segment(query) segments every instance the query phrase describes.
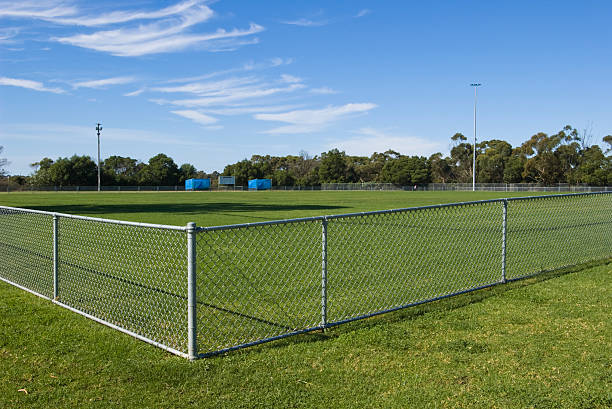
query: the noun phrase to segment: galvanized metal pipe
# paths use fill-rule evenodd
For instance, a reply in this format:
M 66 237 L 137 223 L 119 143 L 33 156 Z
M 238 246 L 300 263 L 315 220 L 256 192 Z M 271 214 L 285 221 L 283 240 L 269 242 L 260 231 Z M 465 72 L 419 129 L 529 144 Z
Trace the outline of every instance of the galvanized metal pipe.
M 57 214 L 54 214 L 53 217 L 53 299 L 57 300 L 59 296 L 59 291 L 58 268 L 58 226 L 59 218 Z
M 198 358 L 197 339 L 197 304 L 196 271 L 197 267 L 196 258 L 196 224 L 190 221 L 187 225 L 187 247 L 188 269 L 187 287 L 188 297 L 188 356 L 190 360 L 194 360 Z
M 503 209 L 502 232 L 502 271 L 501 282 L 504 283 L 506 282 L 506 259 L 507 237 L 507 215 L 508 201 L 504 199 L 503 204 Z
M 322 220 L 322 270 L 321 293 L 321 325 L 324 329 L 327 325 L 327 247 L 328 225 L 328 221 L 325 217 Z

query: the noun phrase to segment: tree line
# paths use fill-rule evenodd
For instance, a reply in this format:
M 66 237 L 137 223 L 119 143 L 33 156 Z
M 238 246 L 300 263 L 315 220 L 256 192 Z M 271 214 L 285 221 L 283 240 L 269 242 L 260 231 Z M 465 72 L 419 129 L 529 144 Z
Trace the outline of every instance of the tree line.
M 178 166 L 173 159 L 161 153 L 144 162 L 128 157 L 112 156 L 101 162 L 101 180 L 103 185 L 145 185 L 170 186 L 183 184 L 187 178 L 210 178 L 214 186 L 219 175 L 235 176 L 237 185 L 246 185 L 249 179 L 269 178 L 275 186 L 317 186 L 323 183 L 356 183 L 379 182 L 407 186 L 435 183 L 467 183 L 472 181 L 473 146 L 463 134 L 457 133 L 450 138 L 452 147 L 448 156 L 436 153 L 428 157 L 405 155 L 393 150 L 366 156 L 351 156 L 335 148 L 316 157 L 303 151 L 296 155 L 279 156 L 257 155 L 226 166 L 222 172 L 205 173 L 189 163 Z M 505 141 L 497 139 L 485 140 L 476 144 L 476 183 L 535 183 L 548 186 L 559 183 L 582 184 L 597 186 L 612 185 L 612 134 L 603 138 L 603 147 L 592 143 L 592 136 L 587 130 L 580 132 L 569 125 L 555 134 L 537 133 L 516 147 Z M 97 184 L 97 165 L 90 157 L 76 155 L 69 158 L 44 159 L 31 165 L 36 169 L 31 176 L 13 177 L 15 182 L 37 186 L 80 186 Z

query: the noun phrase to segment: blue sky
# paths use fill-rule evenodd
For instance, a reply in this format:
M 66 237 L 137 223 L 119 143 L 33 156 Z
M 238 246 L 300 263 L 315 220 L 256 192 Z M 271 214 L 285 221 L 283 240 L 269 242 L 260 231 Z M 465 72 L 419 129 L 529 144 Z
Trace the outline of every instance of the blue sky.
M 517 145 L 538 131 L 554 133 L 567 124 L 591 130 L 596 143 L 612 131 L 611 103 L 612 31 L 612 3 L 605 1 L 422 2 L 402 1 L 204 1 L 198 0 L 89 2 L 72 0 L 0 1 L 0 140 L 12 174 L 30 174 L 30 164 L 46 156 L 96 155 L 95 123 L 102 122 L 102 156 L 121 155 L 144 160 L 163 151 L 180 164 L 188 162 L 205 171 L 222 170 L 224 166 L 255 154 L 287 155 L 305 150 L 314 156 L 335 147 L 361 156 L 394 148 L 404 154 L 428 155 L 435 152 L 448 152 L 450 136 L 459 131 L 472 138 L 473 91 L 468 84 L 479 81 L 478 116 L 479 139 L 500 138 Z

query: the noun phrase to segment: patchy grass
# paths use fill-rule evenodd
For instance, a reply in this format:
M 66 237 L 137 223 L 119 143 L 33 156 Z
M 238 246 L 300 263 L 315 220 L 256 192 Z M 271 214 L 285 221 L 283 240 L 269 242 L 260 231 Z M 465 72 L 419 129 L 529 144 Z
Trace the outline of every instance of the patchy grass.
M 252 408 L 285 407 L 301 408 L 408 407 L 457 408 L 606 408 L 612 406 L 612 329 L 610 323 L 612 264 L 607 263 L 580 270 L 565 270 L 389 314 L 331 329 L 324 334 L 312 333 L 192 363 L 124 335 L 4 283 L 0 284 L 0 406 L 8 408 L 86 407 L 165 408 L 209 407 L 214 408 Z

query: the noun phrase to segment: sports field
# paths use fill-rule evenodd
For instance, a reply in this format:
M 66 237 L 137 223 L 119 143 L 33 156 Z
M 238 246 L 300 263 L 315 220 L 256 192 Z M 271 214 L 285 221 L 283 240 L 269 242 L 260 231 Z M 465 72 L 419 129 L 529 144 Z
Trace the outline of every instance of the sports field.
M 610 328 L 605 318 L 610 305 L 610 264 L 602 263 L 587 270 L 548 273 L 531 280 L 490 289 L 332 329 L 327 334 L 309 334 L 192 364 L 82 318 L 1 282 L 0 373 L 0 396 L 6 396 L 6 406 L 41 406 L 79 407 L 85 405 L 132 407 L 271 407 L 321 407 L 323 402 L 336 407 L 426 407 L 507 407 L 604 407 L 610 404 Z M 441 192 L 287 192 L 201 193 L 32 193 L 0 195 L 1 205 L 136 221 L 184 225 L 189 220 L 205 226 L 342 213 L 504 197 L 501 193 Z M 329 245 L 357 255 L 361 245 L 381 244 L 382 239 L 358 226 L 369 240 L 358 242 L 347 237 Z M 525 223 L 516 227 L 516 233 L 527 234 L 542 247 L 551 247 L 540 230 L 550 227 Z M 494 233 L 490 240 L 499 240 L 499 226 L 487 226 L 487 218 L 475 213 L 468 216 L 470 227 L 481 217 L 481 230 Z M 347 298 L 369 296 L 367 285 Z M 425 222 L 414 218 L 403 227 L 417 228 Z M 461 223 L 449 226 L 463 236 L 466 230 Z M 567 368 L 562 365 L 566 360 L 582 362 Z M 397 227 L 398 223 L 389 223 L 384 231 Z M 442 244 L 431 243 L 429 252 Z M 557 252 L 564 250 L 558 245 L 552 247 Z M 258 308 L 244 304 L 240 308 Z
M 178 225 L 184 225 L 189 222 L 195 222 L 200 226 L 210 226 L 336 214 L 411 207 L 435 204 L 544 194 L 533 192 L 506 193 L 502 192 L 424 192 L 386 191 L 382 192 L 360 191 L 265 191 L 261 192 L 144 192 L 82 192 L 78 193 L 60 192 L 46 192 L 0 193 L 0 205 L 131 221 Z

